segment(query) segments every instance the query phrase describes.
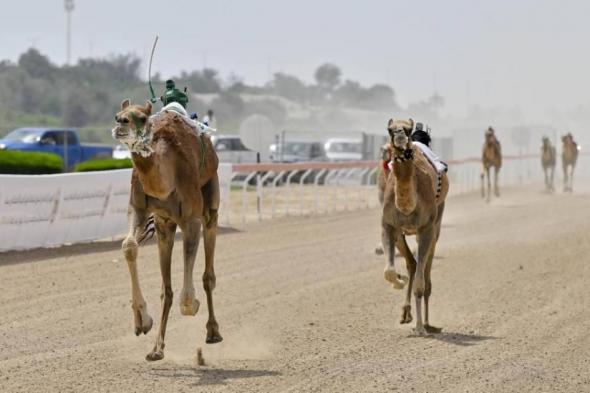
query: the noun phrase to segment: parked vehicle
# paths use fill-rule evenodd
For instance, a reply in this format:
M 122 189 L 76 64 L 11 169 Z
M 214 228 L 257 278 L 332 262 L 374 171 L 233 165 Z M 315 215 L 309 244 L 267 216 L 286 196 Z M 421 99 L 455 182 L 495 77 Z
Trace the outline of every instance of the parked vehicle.
M 238 135 L 212 135 L 211 137 L 213 145 L 217 153 L 220 162 L 229 163 L 253 163 L 257 161 L 257 153 L 247 148 Z
M 81 144 L 79 140 L 77 132 L 73 129 L 47 128 L 19 128 L 9 133 L 2 139 L 0 139 L 0 150 L 9 150 L 32 151 L 51 153 L 57 154 L 65 161 L 67 155 L 67 168 L 71 169 L 77 164 L 84 161 L 97 158 L 110 158 L 113 152 L 113 148 L 107 145 L 89 144 Z
M 274 144 L 270 146 L 271 157 L 271 161 L 276 162 L 294 162 L 317 161 L 326 161 L 327 159 L 324 147 L 320 142 L 306 141 L 286 141 L 280 144 Z
M 330 161 L 358 161 L 362 160 L 362 141 L 357 139 L 339 138 L 333 138 L 327 140 L 324 146 L 327 158 Z

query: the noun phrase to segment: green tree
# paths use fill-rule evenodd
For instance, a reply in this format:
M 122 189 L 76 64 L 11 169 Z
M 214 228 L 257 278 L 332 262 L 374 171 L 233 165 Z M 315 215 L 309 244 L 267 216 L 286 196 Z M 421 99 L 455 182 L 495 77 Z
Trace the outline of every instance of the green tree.
M 273 93 L 280 96 L 297 101 L 302 102 L 306 101 L 307 97 L 307 87 L 302 81 L 295 77 L 284 73 L 274 73 L 274 78 L 270 84 L 270 88 Z
M 317 84 L 327 92 L 331 92 L 340 84 L 341 72 L 340 68 L 330 63 L 327 63 L 322 65 L 316 70 L 314 75 L 316 80 Z
M 19 57 L 18 66 L 34 78 L 52 78 L 56 70 L 56 67 L 50 63 L 49 59 L 34 48 L 31 48 Z

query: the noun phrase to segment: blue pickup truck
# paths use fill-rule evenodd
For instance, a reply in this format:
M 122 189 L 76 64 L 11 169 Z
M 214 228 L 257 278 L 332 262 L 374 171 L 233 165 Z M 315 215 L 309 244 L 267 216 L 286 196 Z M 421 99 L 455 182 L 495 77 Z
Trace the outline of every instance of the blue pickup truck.
M 67 148 L 67 165 L 70 170 L 77 164 L 84 161 L 97 158 L 112 158 L 113 148 L 107 145 L 89 144 L 81 144 L 77 133 L 74 129 L 52 128 L 19 128 L 7 134 L 3 139 L 0 139 L 0 150 L 16 150 L 34 152 L 40 152 L 53 153 L 59 155 L 65 162 L 66 152 Z

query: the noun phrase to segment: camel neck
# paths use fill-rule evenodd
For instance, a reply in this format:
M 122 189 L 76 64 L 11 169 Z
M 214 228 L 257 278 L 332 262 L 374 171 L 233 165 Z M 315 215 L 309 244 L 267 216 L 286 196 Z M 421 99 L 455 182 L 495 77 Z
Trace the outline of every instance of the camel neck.
M 413 160 L 412 159 L 401 162 L 395 162 L 393 166 L 393 173 L 395 177 L 395 203 L 398 210 L 405 214 L 409 214 L 415 210 L 417 203 L 417 195 L 415 173 Z
M 146 174 L 151 171 L 151 170 L 154 166 L 154 164 L 153 155 L 149 157 L 143 157 L 137 153 L 133 153 L 132 156 L 133 165 L 137 171 Z

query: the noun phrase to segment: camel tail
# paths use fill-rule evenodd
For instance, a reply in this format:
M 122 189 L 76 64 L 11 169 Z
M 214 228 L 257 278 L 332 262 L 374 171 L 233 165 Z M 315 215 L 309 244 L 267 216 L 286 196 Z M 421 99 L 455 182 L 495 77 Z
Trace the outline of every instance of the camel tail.
M 138 240 L 138 244 L 141 245 L 145 244 L 145 243 L 153 237 L 155 233 L 155 220 L 153 215 L 150 215 L 147 220 L 143 231 L 140 236 Z

